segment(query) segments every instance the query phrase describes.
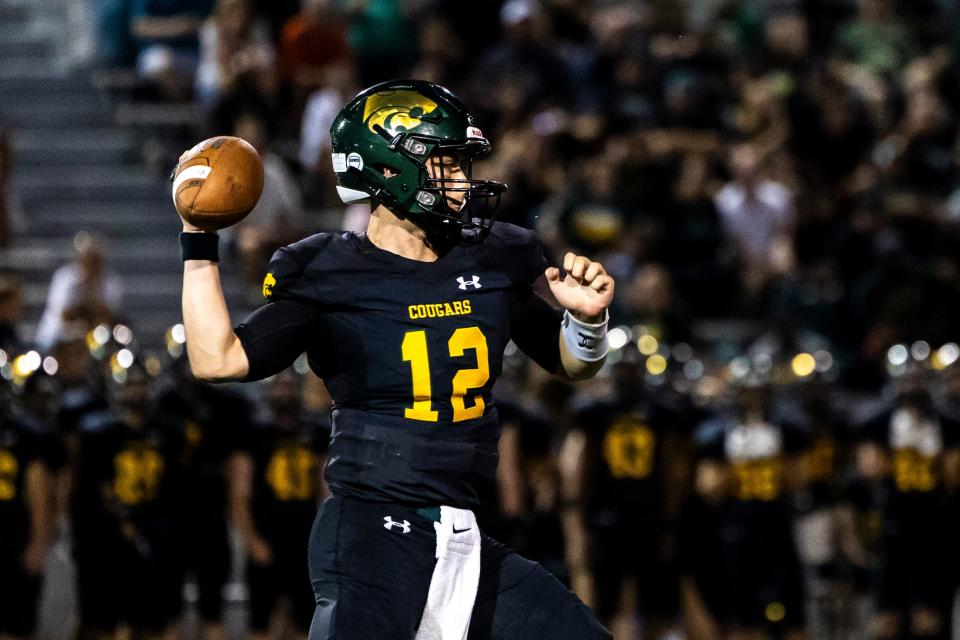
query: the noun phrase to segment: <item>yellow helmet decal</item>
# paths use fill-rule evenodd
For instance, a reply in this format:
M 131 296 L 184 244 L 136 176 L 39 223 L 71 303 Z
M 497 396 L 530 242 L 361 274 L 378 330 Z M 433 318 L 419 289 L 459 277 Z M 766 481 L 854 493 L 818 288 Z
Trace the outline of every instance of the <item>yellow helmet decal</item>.
M 262 289 L 262 295 L 266 298 L 270 298 L 273 292 L 273 288 L 277 282 L 275 278 L 272 273 L 267 273 L 264 279 Z
M 438 105 L 433 101 L 412 90 L 392 90 L 372 94 L 367 98 L 364 107 L 363 120 L 371 131 L 375 133 L 374 125 L 380 125 L 392 135 L 396 134 L 399 127 L 409 130 L 419 125 L 423 116 L 432 112 Z

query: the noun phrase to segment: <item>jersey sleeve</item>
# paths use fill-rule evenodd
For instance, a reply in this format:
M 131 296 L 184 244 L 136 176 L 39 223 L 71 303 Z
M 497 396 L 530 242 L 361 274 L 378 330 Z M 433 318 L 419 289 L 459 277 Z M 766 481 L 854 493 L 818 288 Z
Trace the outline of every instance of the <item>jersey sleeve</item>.
M 477 247 L 476 255 L 482 265 L 507 275 L 514 287 L 531 287 L 550 265 L 539 237 L 533 231 L 505 222 L 498 222 L 493 225 L 490 237 Z
M 312 304 L 295 300 L 278 299 L 254 311 L 240 324 L 234 330 L 239 339 L 248 359 L 249 371 L 244 381 L 260 380 L 275 374 L 290 366 L 301 353 L 309 350 L 318 333 L 316 329 L 319 323 L 319 313 Z
M 331 234 L 318 234 L 279 249 L 271 257 L 263 283 L 262 293 L 268 304 L 255 311 L 240 324 L 235 329 L 249 361 L 250 369 L 245 381 L 259 380 L 275 374 L 289 366 L 300 354 L 311 350 L 322 334 L 322 310 L 325 305 L 343 304 L 345 287 L 337 285 L 337 264 L 342 252 L 338 251 L 338 237 Z
M 291 247 L 281 247 L 273 255 L 268 265 L 262 288 L 262 294 L 265 299 L 270 302 L 283 299 L 289 299 L 298 297 L 297 292 L 300 281 L 304 273 L 305 267 L 298 255 Z
M 320 233 L 279 249 L 273 255 L 268 265 L 262 288 L 262 294 L 269 303 L 278 300 L 295 300 L 313 303 L 320 308 L 346 304 L 353 300 L 354 289 L 344 285 L 348 280 L 347 274 L 351 269 L 350 241 L 343 234 Z
M 511 338 L 523 352 L 550 373 L 557 373 L 560 366 L 560 355 L 559 338 L 562 313 L 537 293 L 537 283 L 549 265 L 540 239 L 533 231 L 505 223 L 499 223 L 493 227 L 497 233 L 496 241 L 511 259 L 504 264 L 501 259 L 501 268 L 506 267 L 515 292 L 511 314 Z
M 555 309 L 528 287 L 519 291 L 515 297 L 511 315 L 511 338 L 523 352 L 550 373 L 557 373 L 560 363 L 560 355 L 559 338 L 561 318 L 560 312 Z
M 531 286 L 543 275 L 550 263 L 547 259 L 543 245 L 538 236 L 534 232 L 529 232 L 523 236 L 522 253 L 522 258 L 520 261 L 520 280 Z

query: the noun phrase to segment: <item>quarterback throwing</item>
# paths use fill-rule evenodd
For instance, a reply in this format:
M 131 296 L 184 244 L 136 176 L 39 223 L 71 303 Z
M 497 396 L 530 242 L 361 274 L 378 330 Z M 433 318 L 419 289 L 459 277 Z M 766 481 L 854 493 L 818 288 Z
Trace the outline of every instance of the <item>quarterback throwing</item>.
M 585 640 L 611 638 L 589 609 L 545 570 L 481 533 L 474 516 L 482 486 L 492 481 L 496 469 L 499 426 L 490 391 L 501 371 L 504 348 L 511 340 L 546 370 L 574 381 L 595 375 L 605 359 L 607 311 L 615 284 L 599 263 L 568 252 L 559 266 L 548 266 L 538 238 L 528 230 L 493 220 L 505 184 L 472 178 L 472 161 L 491 145 L 462 103 L 447 89 L 424 81 L 391 81 L 362 91 L 341 110 L 332 127 L 332 163 L 343 202 L 370 201 L 372 213 L 366 233 L 320 233 L 281 249 L 272 257 L 264 283 L 265 304 L 234 328 L 220 287 L 216 236 L 184 222 L 181 244 L 184 262 L 183 317 L 193 373 L 207 381 L 258 380 L 280 372 L 306 351 L 312 370 L 324 380 L 335 402 L 326 478 L 333 495 L 323 505 L 314 524 L 308 556 L 317 605 L 310 640 L 543 639 Z M 562 313 L 533 293 L 534 282 L 544 276 Z

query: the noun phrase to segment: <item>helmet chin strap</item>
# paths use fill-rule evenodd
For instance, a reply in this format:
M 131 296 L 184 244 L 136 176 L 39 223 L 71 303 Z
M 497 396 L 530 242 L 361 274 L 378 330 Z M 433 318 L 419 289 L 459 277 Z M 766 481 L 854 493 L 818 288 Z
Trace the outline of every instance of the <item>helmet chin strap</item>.
M 461 238 L 464 240 L 470 242 L 475 242 L 482 239 L 484 235 L 484 231 L 480 226 L 466 227 L 465 226 L 460 228 Z

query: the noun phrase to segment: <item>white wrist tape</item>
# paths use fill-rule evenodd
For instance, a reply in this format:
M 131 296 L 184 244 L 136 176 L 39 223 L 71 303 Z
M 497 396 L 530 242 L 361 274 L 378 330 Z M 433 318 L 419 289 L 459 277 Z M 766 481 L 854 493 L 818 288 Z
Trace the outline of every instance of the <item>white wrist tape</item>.
M 596 324 L 591 324 L 580 321 L 569 312 L 565 310 L 562 322 L 562 335 L 569 351 L 576 359 L 585 362 L 595 362 L 604 358 L 608 353 L 607 330 L 609 318 L 609 313 L 605 311 L 605 317 L 602 323 Z

